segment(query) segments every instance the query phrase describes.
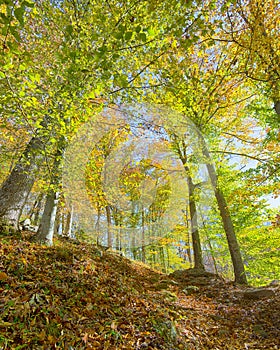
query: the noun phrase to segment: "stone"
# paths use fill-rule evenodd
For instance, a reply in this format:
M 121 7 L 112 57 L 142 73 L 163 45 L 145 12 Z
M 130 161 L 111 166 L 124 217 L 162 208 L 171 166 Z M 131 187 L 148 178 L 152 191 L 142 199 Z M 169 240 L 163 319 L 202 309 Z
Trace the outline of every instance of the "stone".
M 280 286 L 280 281 L 278 280 L 274 280 L 270 282 L 269 286 L 272 287 L 276 287 Z
M 267 298 L 275 296 L 275 292 L 273 289 L 269 288 L 256 288 L 252 289 L 249 289 L 243 292 L 243 297 L 246 299 L 256 300 L 258 299 Z
M 190 295 L 199 291 L 199 288 L 196 286 L 186 286 L 188 287 L 184 288 L 183 293 L 186 295 Z

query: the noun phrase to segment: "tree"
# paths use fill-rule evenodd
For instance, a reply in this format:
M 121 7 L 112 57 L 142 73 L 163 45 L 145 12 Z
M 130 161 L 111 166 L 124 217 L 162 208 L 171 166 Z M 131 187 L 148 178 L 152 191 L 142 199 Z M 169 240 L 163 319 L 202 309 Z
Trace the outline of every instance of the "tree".
M 177 47 L 178 52 L 173 55 L 168 61 L 174 63 L 169 65 L 173 69 L 167 72 L 164 68 L 165 61 L 163 60 L 162 74 L 157 78 L 161 81 L 165 81 L 162 97 L 162 101 L 183 112 L 185 116 L 191 119 L 199 131 L 197 135 L 201 138 L 201 146 L 210 179 L 219 208 L 231 255 L 234 268 L 236 282 L 246 284 L 246 277 L 243 263 L 240 251 L 226 199 L 221 188 L 217 180 L 217 175 L 205 143 L 199 132 L 216 137 L 221 136 L 221 121 L 227 123 L 227 128 L 230 123 L 235 124 L 237 119 L 236 117 L 230 122 L 224 111 L 229 111 L 232 106 L 240 110 L 245 101 L 253 96 L 249 94 L 246 98 L 240 98 L 240 93 L 242 90 L 241 81 L 229 72 L 233 63 L 224 57 L 222 48 L 216 48 L 202 52 L 204 46 L 193 49 L 190 49 L 185 55 L 188 59 L 180 59 L 184 51 L 184 48 Z M 189 63 L 192 62 L 191 69 Z
M 187 145 L 185 140 L 179 140 L 175 135 L 171 135 L 171 139 L 173 137 L 174 147 L 183 165 L 186 172 L 188 191 L 188 196 L 190 219 L 190 223 L 192 239 L 192 243 L 194 254 L 194 268 L 199 269 L 204 269 L 204 265 L 203 260 L 201 244 L 199 230 L 198 220 L 197 201 L 195 191 L 196 187 L 200 184 L 194 184 L 192 177 L 191 165 L 189 165 L 187 153 Z

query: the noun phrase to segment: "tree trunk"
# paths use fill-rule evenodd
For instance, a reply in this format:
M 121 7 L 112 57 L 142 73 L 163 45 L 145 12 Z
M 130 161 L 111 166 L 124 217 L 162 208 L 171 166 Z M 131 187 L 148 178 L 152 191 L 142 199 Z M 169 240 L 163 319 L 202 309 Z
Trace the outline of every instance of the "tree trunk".
M 54 233 L 55 223 L 57 208 L 59 200 L 59 193 L 57 192 L 51 191 L 47 196 L 45 205 L 44 210 L 40 224 L 37 235 L 36 236 L 36 241 L 43 243 L 49 246 L 52 246 L 53 242 L 53 237 Z
M 192 236 L 192 240 L 194 253 L 194 268 L 199 269 L 204 269 L 202 253 L 200 238 L 198 229 L 197 210 L 194 195 L 195 186 L 190 175 L 188 175 L 187 178 L 188 184 L 189 200 L 190 224 Z M 188 171 L 189 173 L 189 169 L 185 169 Z
M 112 248 L 112 239 L 111 222 L 111 211 L 109 206 L 107 205 L 105 209 L 106 210 L 107 226 L 107 244 L 108 248 Z
M 218 206 L 222 220 L 224 229 L 225 231 L 229 249 L 233 265 L 235 278 L 235 282 L 241 284 L 247 284 L 247 280 L 244 267 L 239 245 L 237 239 L 227 203 L 223 193 L 218 184 L 216 171 L 212 163 L 210 155 L 207 149 L 204 144 L 203 153 L 207 160 L 210 160 L 206 165 L 209 175 L 211 183 L 213 187 Z
M 190 224 L 191 232 L 192 236 L 192 240 L 194 255 L 194 268 L 199 269 L 204 269 L 201 245 L 198 227 L 197 212 L 196 204 L 195 199 L 195 186 L 192 180 L 190 170 L 187 164 L 188 158 L 187 160 L 186 147 L 183 141 L 183 150 L 179 145 L 178 141 L 175 135 L 175 144 L 177 147 L 177 151 L 180 159 L 183 165 L 187 175 L 188 190 L 189 200 Z
M 63 137 L 58 141 L 57 150 L 54 156 L 54 161 L 52 169 L 52 175 L 50 183 L 50 189 L 46 199 L 44 210 L 39 227 L 38 231 L 34 239 L 40 242 L 49 246 L 53 245 L 53 237 L 54 233 L 56 216 L 60 193 L 58 191 L 60 181 L 61 177 L 61 172 L 60 170 L 62 155 L 64 151 L 64 139 Z
M 37 137 L 33 137 L 28 144 L 24 152 L 10 174 L 2 185 L 0 191 L 0 218 L 8 224 L 18 229 L 18 225 L 22 211 L 35 180 L 35 176 L 37 168 L 37 164 L 38 156 L 42 147 L 42 141 Z
M 186 251 L 187 249 L 187 254 L 190 265 L 191 268 L 192 266 L 192 259 L 190 245 L 190 236 L 189 227 L 188 214 L 188 210 L 186 207 L 186 218 L 185 216 L 186 224 L 186 229 L 187 227 L 186 233 L 187 247 Z
M 166 260 L 165 261 L 164 247 L 161 245 L 159 248 L 159 263 L 161 267 L 161 269 L 166 275 L 167 271 Z
M 60 204 L 61 204 L 61 199 L 60 197 L 60 202 L 58 205 L 58 206 L 56 214 L 55 224 L 54 229 L 54 236 L 56 235 L 60 235 L 60 231 L 62 236 L 61 226 L 63 218 L 63 216 L 62 209 Z
M 44 194 L 42 193 L 40 193 L 37 198 L 30 212 L 29 217 L 32 223 L 37 226 L 39 221 L 39 217 L 42 206 L 43 201 L 44 197 Z
M 141 259 L 144 264 L 146 262 L 146 258 L 145 245 L 146 245 L 145 238 L 145 214 L 143 209 L 142 208 L 141 217 L 142 215 L 141 221 L 142 219 L 142 229 L 141 246 L 141 251 L 142 255 Z
M 70 238 L 71 236 L 72 227 L 73 219 L 73 206 L 71 206 L 71 207 L 67 214 L 66 218 L 65 235 L 66 236 Z

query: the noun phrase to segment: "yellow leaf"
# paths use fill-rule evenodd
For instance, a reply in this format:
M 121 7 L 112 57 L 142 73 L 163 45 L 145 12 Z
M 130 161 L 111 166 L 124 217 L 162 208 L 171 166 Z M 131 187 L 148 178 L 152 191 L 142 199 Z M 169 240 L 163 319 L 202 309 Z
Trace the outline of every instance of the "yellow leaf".
M 5 322 L 0 320 L 0 328 L 3 327 L 8 327 L 13 325 L 13 323 L 7 322 Z
M 6 281 L 8 279 L 8 275 L 4 272 L 0 271 L 0 281 Z

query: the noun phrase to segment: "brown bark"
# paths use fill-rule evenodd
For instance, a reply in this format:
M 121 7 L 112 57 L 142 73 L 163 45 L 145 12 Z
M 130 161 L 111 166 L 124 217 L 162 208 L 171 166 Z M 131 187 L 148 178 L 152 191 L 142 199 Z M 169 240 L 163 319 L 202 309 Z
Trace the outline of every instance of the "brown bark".
M 190 245 L 190 235 L 189 228 L 188 213 L 188 209 L 186 209 L 186 219 L 185 217 L 186 222 L 186 226 L 187 230 L 186 234 L 187 252 L 188 260 L 190 264 L 190 267 L 192 267 L 192 259 Z
M 37 169 L 37 163 L 39 154 L 42 147 L 42 141 L 37 137 L 33 137 L 28 144 L 24 152 L 10 174 L 2 185 L 0 191 L 0 218 L 8 224 L 18 228 L 18 225 L 22 211 L 35 180 L 35 176 Z
M 187 178 L 188 183 L 189 199 L 189 207 L 191 227 L 192 239 L 194 254 L 194 268 L 200 269 L 204 269 L 202 254 L 201 244 L 200 239 L 198 227 L 197 212 L 196 204 L 194 196 L 195 185 L 193 183 L 192 179 L 190 175 L 188 175 Z M 188 171 L 189 173 L 189 169 L 185 169 Z

